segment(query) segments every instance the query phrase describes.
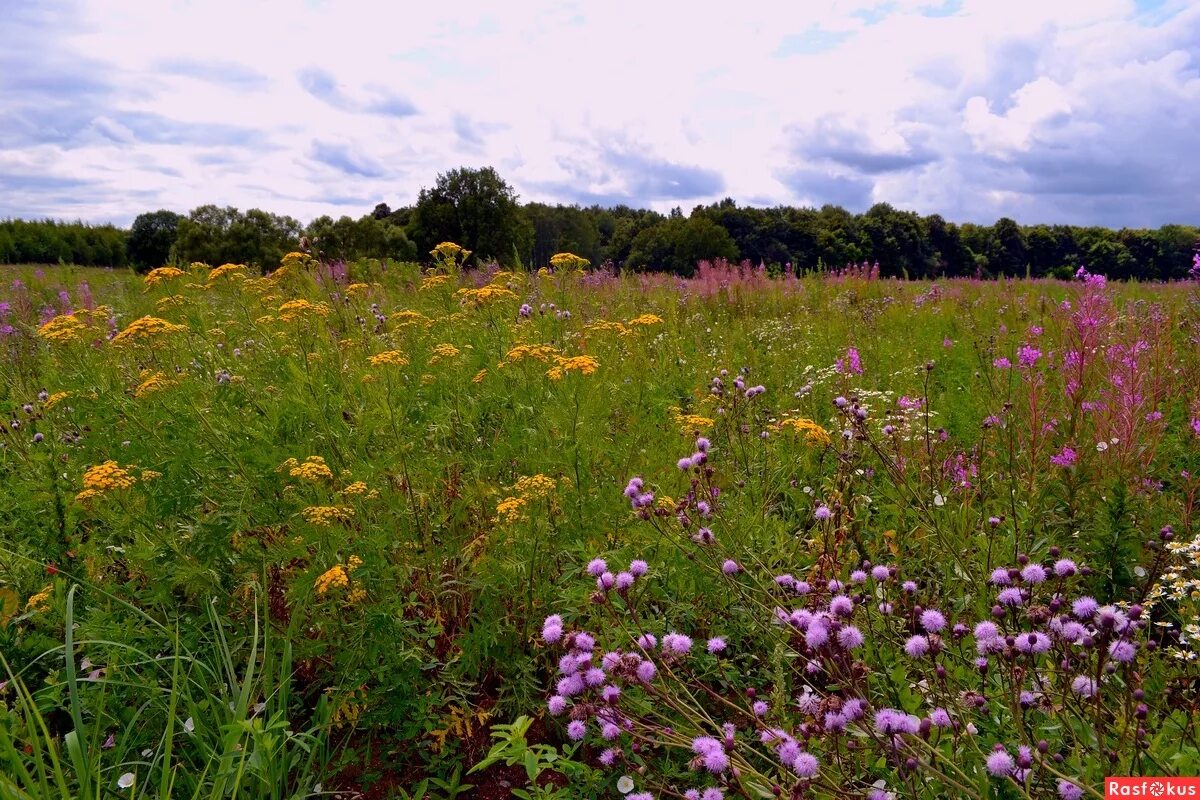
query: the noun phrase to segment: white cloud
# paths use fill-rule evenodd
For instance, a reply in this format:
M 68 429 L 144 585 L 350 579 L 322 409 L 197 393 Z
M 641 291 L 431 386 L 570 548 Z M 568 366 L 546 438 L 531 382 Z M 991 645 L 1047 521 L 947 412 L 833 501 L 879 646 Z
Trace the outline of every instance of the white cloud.
M 527 200 L 637 203 L 665 210 L 732 196 L 740 201 L 868 204 L 879 201 L 959 220 L 990 221 L 1003 213 L 1027 220 L 1153 224 L 1200 218 L 1193 140 L 1200 121 L 1200 8 L 1186 0 L 1169 0 L 1148 17 L 1133 0 L 923 0 L 778 3 L 765 14 L 718 2 L 518 3 L 501 8 L 481 0 L 434 4 L 209 0 L 204 3 L 93 0 L 26 5 L 0 27 L 0 214 L 51 214 L 127 222 L 139 211 L 164 205 L 182 211 L 206 202 L 257 206 L 307 219 L 321 213 L 364 213 L 377 201 L 406 204 L 441 171 L 461 165 L 495 165 Z

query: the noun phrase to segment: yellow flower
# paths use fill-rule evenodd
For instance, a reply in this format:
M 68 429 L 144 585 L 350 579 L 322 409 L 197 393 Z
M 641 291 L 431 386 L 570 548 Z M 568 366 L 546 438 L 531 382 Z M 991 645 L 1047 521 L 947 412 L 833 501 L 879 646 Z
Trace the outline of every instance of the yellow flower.
M 289 470 L 290 476 L 313 482 L 317 482 L 334 479 L 333 473 L 321 456 L 310 456 L 302 463 L 298 463 L 292 458 L 284 464 Z
M 44 410 L 48 411 L 62 401 L 69 397 L 71 393 L 64 391 L 53 393 L 48 397 L 43 406 Z
M 547 376 L 554 380 L 561 380 L 568 372 L 577 371 L 586 376 L 594 375 L 600 364 L 595 358 L 585 355 L 569 357 L 556 356 L 556 366 L 547 371 Z
M 365 283 L 353 283 L 346 287 L 346 294 L 352 296 L 360 293 L 364 293 L 371 288 L 369 284 Z
M 148 342 L 166 335 L 187 331 L 187 326 L 171 323 L 158 317 L 144 316 L 131 323 L 113 338 L 112 343 L 117 346 L 135 342 Z
M 476 289 L 470 288 L 459 289 L 455 294 L 462 304 L 478 307 L 488 304 L 494 301 L 507 300 L 517 300 L 517 295 L 506 288 L 490 284 Z
M 355 481 L 344 488 L 340 493 L 344 495 L 362 495 L 367 493 L 368 489 L 367 484 L 361 481 Z
M 477 384 L 482 382 L 486 376 L 488 372 L 486 368 L 481 370 L 472 378 L 472 382 Z
M 321 526 L 329 526 L 338 522 L 347 522 L 355 516 L 354 510 L 350 508 L 341 506 L 310 506 L 302 510 L 301 515 L 311 524 Z
M 428 325 L 432 321 L 422 313 L 412 310 L 401 310 L 391 314 L 388 318 L 388 322 L 397 327 L 405 327 L 415 325 Z
M 780 421 L 775 428 L 779 430 L 790 429 L 799 434 L 803 434 L 808 444 L 821 445 L 827 445 L 831 443 L 831 438 L 828 432 L 813 420 L 805 418 L 788 418 Z
M 146 286 L 153 286 L 165 281 L 185 275 L 184 271 L 174 267 L 164 266 L 152 270 L 144 277 L 143 281 Z
M 135 398 L 140 398 L 147 394 L 173 385 L 173 382 L 163 372 L 154 372 L 144 379 L 134 391 Z
M 446 274 L 430 274 L 423 278 L 419 288 L 420 291 L 424 291 L 431 290 L 444 285 L 451 281 L 451 277 Z
M 28 600 L 25 606 L 26 611 L 40 612 L 48 610 L 49 606 L 49 600 L 53 593 L 54 588 L 53 584 L 49 584 L 37 593 L 31 596 Z
M 80 501 L 91 499 L 111 490 L 118 490 L 130 488 L 135 484 L 136 480 L 127 469 L 122 467 L 114 459 L 89 467 L 83 475 L 83 490 L 75 496 Z
M 500 367 L 516 363 L 527 359 L 534 360 L 544 363 L 548 363 L 559 354 L 553 346 L 543 344 L 531 345 L 522 344 L 513 348 L 506 354 L 505 359 L 501 362 Z
M 374 366 L 381 366 L 385 365 L 394 366 L 406 366 L 410 362 L 399 351 L 389 350 L 374 355 L 369 358 L 370 364 Z
M 581 271 L 591 263 L 586 259 L 571 253 L 559 253 L 551 257 L 550 264 L 556 271 Z
M 675 423 L 679 426 L 683 433 L 689 435 L 699 430 L 710 428 L 714 425 L 714 419 L 694 414 L 683 414 L 678 407 L 672 407 L 667 410 Z
M 164 297 L 156 301 L 156 308 L 161 311 L 164 311 L 184 305 L 187 301 L 183 295 L 176 294 Z
M 627 323 L 631 326 L 649 326 L 663 323 L 662 317 L 652 314 L 643 314 L 631 320 Z
M 62 314 L 49 320 L 38 328 L 37 335 L 42 338 L 54 343 L 64 343 L 78 340 L 83 336 L 87 326 L 76 314 Z
M 349 578 L 346 569 L 340 563 L 332 567 L 317 577 L 314 583 L 314 587 L 319 595 L 324 595 L 332 588 L 346 588 L 349 584 Z
M 499 519 L 509 524 L 515 523 L 521 519 L 522 515 L 522 510 L 526 503 L 526 499 L 519 497 L 507 497 L 498 504 L 496 510 Z
M 534 475 L 519 478 L 513 489 L 527 500 L 534 500 L 543 498 L 550 495 L 556 488 L 556 480 L 539 473 Z
M 288 301 L 282 304 L 279 309 L 279 318 L 285 322 L 289 322 L 314 316 L 325 317 L 329 315 L 330 309 L 326 303 L 313 303 L 305 299 L 301 298 Z
M 245 280 L 246 276 L 246 265 L 227 263 L 211 270 L 207 278 L 207 282 L 210 286 L 216 281 L 222 279 L 233 281 Z
M 452 344 L 444 343 L 436 345 L 433 349 L 433 354 L 430 360 L 431 365 L 440 361 L 453 358 L 460 354 L 460 350 Z
M 436 262 L 443 263 L 448 262 L 455 265 L 463 263 L 472 253 L 454 242 L 442 242 L 429 252 Z

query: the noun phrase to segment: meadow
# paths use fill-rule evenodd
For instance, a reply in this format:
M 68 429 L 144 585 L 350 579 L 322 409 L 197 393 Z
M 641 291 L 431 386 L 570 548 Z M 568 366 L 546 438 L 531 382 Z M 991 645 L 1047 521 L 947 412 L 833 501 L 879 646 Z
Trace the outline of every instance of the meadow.
M 296 252 L 267 274 L 237 264 L 132 270 L 9 267 L 0 286 L 0 657 L 0 797 L 527 798 L 1102 797 L 1104 776 L 1200 774 L 1200 506 L 1200 282 L 1110 283 L 1081 269 L 1074 279 L 893 281 L 866 267 L 804 276 L 705 262 L 692 278 L 600 271 L 565 253 L 538 271 L 501 271 L 446 243 L 426 263 L 322 262 Z

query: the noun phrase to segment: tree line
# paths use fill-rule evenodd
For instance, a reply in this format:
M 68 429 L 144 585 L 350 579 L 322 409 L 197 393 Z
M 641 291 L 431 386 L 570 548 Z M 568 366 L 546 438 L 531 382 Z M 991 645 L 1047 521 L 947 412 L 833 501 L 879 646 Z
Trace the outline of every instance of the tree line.
M 271 269 L 287 251 L 304 248 L 325 259 L 385 258 L 402 261 L 420 259 L 441 241 L 454 241 L 473 251 L 478 259 L 494 259 L 508 266 L 544 266 L 556 252 L 573 252 L 599 265 L 691 275 L 700 259 L 722 258 L 797 270 L 834 269 L 853 263 L 878 262 L 882 275 L 921 278 L 948 276 L 1069 276 L 1078 265 L 1115 279 L 1169 280 L 1186 278 L 1200 243 L 1200 227 L 1168 224 L 1156 229 L 1113 229 L 1095 226 L 1021 225 L 1005 217 L 990 225 L 956 224 L 936 215 L 924 216 L 880 203 L 860 215 L 830 204 L 817 208 L 741 208 L 731 199 L 693 208 L 686 216 L 679 207 L 666 214 L 621 205 L 613 207 L 520 203 L 514 189 L 491 168 L 462 168 L 440 174 L 434 186 L 422 189 L 414 205 L 393 209 L 383 202 L 359 218 L 322 216 L 304 226 L 293 217 L 205 204 L 184 216 L 164 209 L 139 215 L 128 230 L 79 222 L 0 220 L 0 263 L 74 263 L 84 265 L 132 266 L 143 270 L 169 263 L 245 263 Z

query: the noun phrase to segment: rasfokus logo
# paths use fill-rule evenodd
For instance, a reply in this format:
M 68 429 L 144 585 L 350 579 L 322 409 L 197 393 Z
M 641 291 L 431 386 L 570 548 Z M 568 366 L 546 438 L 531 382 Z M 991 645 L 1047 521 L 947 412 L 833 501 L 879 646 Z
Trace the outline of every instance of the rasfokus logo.
M 1107 777 L 1104 783 L 1106 800 L 1116 798 L 1200 798 L 1200 777 Z

